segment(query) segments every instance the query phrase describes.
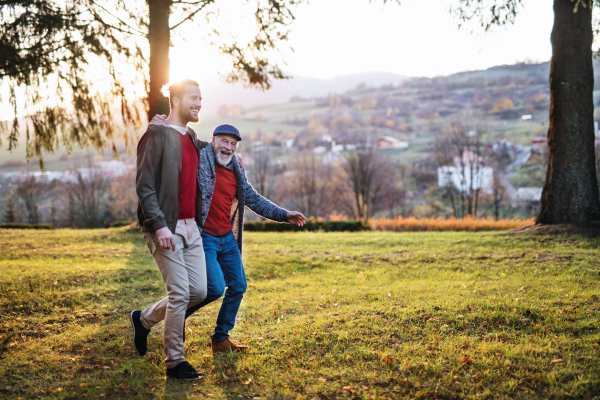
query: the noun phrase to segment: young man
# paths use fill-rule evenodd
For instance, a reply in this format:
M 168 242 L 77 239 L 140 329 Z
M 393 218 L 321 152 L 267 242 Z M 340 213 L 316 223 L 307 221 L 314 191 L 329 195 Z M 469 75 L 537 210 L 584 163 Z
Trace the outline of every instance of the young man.
M 202 235 L 206 260 L 208 291 L 206 299 L 202 302 L 187 309 L 186 318 L 198 309 L 221 297 L 227 288 L 217 319 L 216 327 L 211 339 L 212 352 L 246 350 L 247 346 L 238 345 L 229 340 L 229 331 L 234 328 L 236 316 L 247 287 L 246 278 L 241 256 L 244 210 L 246 206 L 259 215 L 275 221 L 292 223 L 302 227 L 305 223 L 305 218 L 301 213 L 288 211 L 277 206 L 257 193 L 248 182 L 245 174 L 235 154 L 238 142 L 242 140 L 238 128 L 225 124 L 214 129 L 212 143 L 199 151 L 198 175 L 202 193 L 202 221 L 199 225 Z M 151 124 L 165 124 L 163 116 L 155 116 Z
M 143 356 L 147 350 L 147 336 L 153 326 L 164 319 L 164 346 L 166 358 L 167 377 L 181 379 L 197 379 L 203 376 L 184 359 L 183 332 L 186 309 L 203 301 L 206 297 L 207 290 L 205 256 L 197 225 L 201 223 L 201 189 L 198 183 L 198 150 L 207 145 L 198 140 L 195 132 L 186 126 L 190 122 L 197 122 L 201 104 L 201 93 L 197 81 L 184 80 L 170 86 L 170 99 L 171 111 L 164 126 L 151 126 L 138 143 L 136 186 L 138 198 L 138 219 L 148 246 L 161 273 L 167 289 L 167 298 L 142 311 L 136 310 L 131 312 L 130 317 L 133 328 L 133 340 L 136 351 Z

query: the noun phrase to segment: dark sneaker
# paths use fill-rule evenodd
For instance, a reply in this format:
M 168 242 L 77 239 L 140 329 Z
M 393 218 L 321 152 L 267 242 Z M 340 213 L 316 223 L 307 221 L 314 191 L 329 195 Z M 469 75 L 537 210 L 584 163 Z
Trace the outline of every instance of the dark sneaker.
M 147 339 L 150 329 L 146 329 L 142 324 L 140 320 L 141 314 L 141 310 L 133 310 L 130 314 L 130 319 L 133 329 L 133 341 L 134 347 L 139 356 L 144 356 L 147 351 Z
M 198 371 L 190 365 L 187 361 L 183 361 L 175 367 L 166 370 L 167 374 L 167 377 L 175 379 L 185 379 L 189 380 L 194 379 L 201 379 L 205 377 L 204 373 Z

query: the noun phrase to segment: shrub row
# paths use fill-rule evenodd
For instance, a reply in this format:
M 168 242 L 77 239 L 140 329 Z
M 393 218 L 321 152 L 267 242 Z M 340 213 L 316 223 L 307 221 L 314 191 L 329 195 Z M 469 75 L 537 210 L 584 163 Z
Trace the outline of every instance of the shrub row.
M 8 223 L 4 224 L 0 224 L 0 229 L 35 229 L 50 230 L 54 229 L 52 225 L 44 223 L 37 224 L 21 223 Z
M 350 221 L 317 221 L 307 220 L 305 226 L 301 227 L 292 224 L 272 222 L 244 222 L 244 230 L 254 232 L 278 232 L 301 231 L 313 231 L 336 232 L 353 232 L 365 230 L 360 221 L 348 220 Z
M 404 218 L 400 216 L 394 219 L 384 218 L 370 221 L 370 229 L 377 230 L 402 232 L 411 231 L 479 231 L 508 230 L 515 229 L 534 224 L 536 222 L 532 219 L 523 220 L 519 219 L 509 219 L 495 220 L 491 218 L 481 218 L 467 217 L 458 219 L 453 217 L 446 219 L 441 217 L 435 218 L 420 218 L 410 217 Z
M 123 220 L 125 221 L 117 221 L 113 222 L 110 226 L 110 228 L 117 228 L 131 225 L 137 222 L 135 221 L 129 221 Z

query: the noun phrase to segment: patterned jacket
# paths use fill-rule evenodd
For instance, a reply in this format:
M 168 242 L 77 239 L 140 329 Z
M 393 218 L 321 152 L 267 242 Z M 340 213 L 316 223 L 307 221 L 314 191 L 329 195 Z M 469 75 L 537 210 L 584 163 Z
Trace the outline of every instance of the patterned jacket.
M 244 206 L 248 207 L 257 214 L 268 219 L 279 222 L 287 222 L 287 217 L 288 211 L 279 207 L 256 192 L 249 182 L 235 155 L 227 168 L 233 170 L 236 178 L 238 190 L 231 207 L 231 212 L 232 230 L 241 252 L 242 250 L 243 222 L 244 218 Z M 202 197 L 201 218 L 203 227 L 209 212 L 211 202 L 213 197 L 216 180 L 215 163 L 215 154 L 213 149 L 212 142 L 199 150 L 198 175 Z

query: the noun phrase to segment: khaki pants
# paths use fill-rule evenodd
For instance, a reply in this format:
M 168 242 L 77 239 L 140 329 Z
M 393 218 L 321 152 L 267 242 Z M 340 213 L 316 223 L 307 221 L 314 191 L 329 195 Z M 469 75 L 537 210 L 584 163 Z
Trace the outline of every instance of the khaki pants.
M 178 220 L 176 231 L 173 235 L 177 250 L 159 248 L 155 233 L 144 233 L 144 237 L 160 271 L 167 289 L 167 301 L 159 301 L 141 312 L 141 322 L 148 330 L 164 319 L 164 346 L 166 357 L 165 368 L 173 368 L 184 360 L 183 332 L 186 309 L 201 302 L 206 298 L 207 286 L 205 257 L 201 237 L 194 219 Z

